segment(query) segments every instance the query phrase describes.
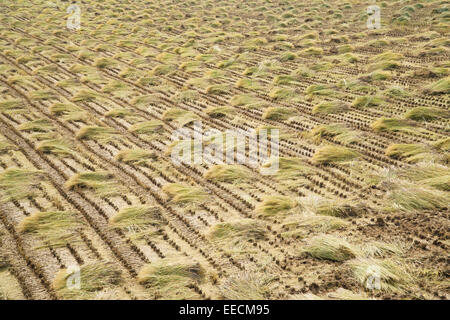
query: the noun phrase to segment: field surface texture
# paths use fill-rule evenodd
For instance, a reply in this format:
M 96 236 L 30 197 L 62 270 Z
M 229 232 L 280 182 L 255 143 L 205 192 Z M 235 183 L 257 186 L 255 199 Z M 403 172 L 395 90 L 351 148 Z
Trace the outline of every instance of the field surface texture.
M 48 1 L 0 0 L 0 299 L 448 299 L 450 295 L 449 265 L 450 115 L 450 1 L 441 0 L 384 1 L 320 0 L 210 0 L 190 1 L 156 0 Z M 260 140 L 244 139 L 242 148 L 220 138 L 227 132 L 267 132 L 269 143 L 263 146 Z M 175 161 L 173 150 L 185 146 L 202 161 Z M 223 149 L 229 161 L 219 162 L 215 151 Z M 275 141 L 279 154 L 261 161 L 257 154 L 275 154 Z M 190 133 L 203 135 L 203 140 L 190 141 Z M 269 174 L 262 173 L 276 163 L 277 169 Z M 375 13 L 367 9 L 376 5 Z

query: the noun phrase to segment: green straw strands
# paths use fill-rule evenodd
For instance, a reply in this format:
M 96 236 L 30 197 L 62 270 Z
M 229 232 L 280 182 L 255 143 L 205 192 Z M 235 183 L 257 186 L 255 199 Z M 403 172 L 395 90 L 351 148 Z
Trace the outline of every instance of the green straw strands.
M 297 181 L 297 179 L 305 177 L 314 174 L 314 168 L 306 164 L 302 159 L 291 157 L 280 157 L 278 160 L 279 169 L 275 174 L 275 178 L 280 181 L 284 181 L 288 182 L 291 180 Z M 272 164 L 271 162 L 262 165 L 269 168 Z
M 328 145 L 317 149 L 314 155 L 311 160 L 315 164 L 327 164 L 339 162 L 344 162 L 354 160 L 358 158 L 359 154 L 352 150 L 345 147 L 336 146 Z
M 177 108 L 173 108 L 165 111 L 162 118 L 165 121 L 174 122 L 176 123 L 178 127 L 182 127 L 190 123 L 199 119 L 197 115 L 191 111 L 189 111 L 182 109 Z
M 112 196 L 120 194 L 121 190 L 120 185 L 116 182 L 111 174 L 107 172 L 85 172 L 81 173 L 78 173 L 74 175 L 66 181 L 65 186 L 68 190 L 77 189 L 89 189 L 94 191 L 98 196 L 103 197 Z
M 161 64 L 154 67 L 151 72 L 151 75 L 156 76 L 168 75 L 175 72 L 177 70 L 177 66 L 176 65 L 168 64 Z
M 129 131 L 134 133 L 141 134 L 149 134 L 147 135 L 157 134 L 162 132 L 164 123 L 162 121 L 158 120 L 150 120 L 148 121 L 140 122 L 133 125 L 129 128 Z
M 398 132 L 408 132 L 412 130 L 412 125 L 413 125 L 411 121 L 406 119 L 384 118 L 380 118 L 371 124 L 371 127 L 374 131 L 379 132 L 387 131 Z
M 241 219 L 228 222 L 220 223 L 215 225 L 211 227 L 208 236 L 212 241 L 224 242 L 223 243 L 231 247 L 242 246 L 242 244 L 251 241 L 262 241 L 267 239 L 268 233 L 266 226 L 261 222 L 251 219 Z
M 175 183 L 171 183 L 163 186 L 162 190 L 170 196 L 172 202 L 179 204 L 191 204 L 202 203 L 206 201 L 208 197 L 208 193 L 199 187 L 191 186 L 185 184 Z
M 310 85 L 310 86 L 306 88 L 305 93 L 306 94 L 310 97 L 319 96 L 331 96 L 335 94 L 336 93 L 334 89 L 327 85 Z
M 244 107 L 248 109 L 259 109 L 263 107 L 263 106 L 267 104 L 262 100 L 256 97 L 249 95 L 235 95 L 230 99 L 230 103 L 232 106 L 243 107 Z
M 106 117 L 117 118 L 131 118 L 134 114 L 133 110 L 132 109 L 122 108 L 115 108 L 105 112 L 104 116 Z
M 77 240 L 77 232 L 83 225 L 74 213 L 65 211 L 48 211 L 44 212 L 38 212 L 24 218 L 18 226 L 18 230 L 20 233 L 36 235 L 44 244 L 44 246 L 57 247 L 62 247 L 69 243 L 72 243 Z
M 362 215 L 369 210 L 365 207 L 363 203 L 354 203 L 351 201 L 347 201 L 325 200 L 319 202 L 315 208 L 315 212 L 319 215 L 339 217 L 342 218 L 353 217 L 357 217 Z
M 270 108 L 266 108 L 262 116 L 263 119 L 272 120 L 286 120 L 296 112 L 292 109 L 284 107 L 268 107 Z
M 210 95 L 222 95 L 227 93 L 230 91 L 230 87 L 226 85 L 211 85 L 206 88 L 206 93 Z
M 72 97 L 71 101 L 74 102 L 79 102 L 83 103 L 95 101 L 100 99 L 101 98 L 102 98 L 100 94 L 95 91 L 88 89 L 81 89 Z
M 103 58 L 97 58 L 92 65 L 100 69 L 110 68 L 115 66 L 118 64 L 117 61 L 111 58 L 105 58 L 101 57 Z
M 423 92 L 427 94 L 437 95 L 440 94 L 449 94 L 450 92 L 450 77 L 446 77 L 446 78 L 441 79 L 431 84 L 424 88 Z
M 24 107 L 24 103 L 21 100 L 17 99 L 8 99 L 4 100 L 0 100 L 0 112 L 5 113 L 11 113 L 22 112 Z
M 432 159 L 432 155 L 429 150 L 425 145 L 417 144 L 391 144 L 385 151 L 386 156 L 390 157 L 394 159 L 402 160 L 411 163 L 415 163 L 423 161 Z
M 368 60 L 373 63 L 375 62 L 392 61 L 399 61 L 403 59 L 404 58 L 403 55 L 396 53 L 391 52 L 393 51 L 388 51 L 383 53 L 382 53 L 373 57 Z
M 158 297 L 164 299 L 191 299 L 198 298 L 198 294 L 188 287 L 194 283 L 196 284 L 204 281 L 206 271 L 204 269 L 199 263 L 182 261 L 182 259 L 171 258 L 169 259 L 159 260 L 154 263 L 146 265 L 140 271 L 137 278 L 140 284 L 158 292 Z
M 326 216 L 308 216 L 294 215 L 289 217 L 284 222 L 282 228 L 282 233 L 283 237 L 295 239 L 302 239 L 307 237 L 313 232 L 321 233 L 328 232 L 336 230 L 342 230 L 346 228 L 350 223 L 342 219 L 336 217 Z
M 298 205 L 295 201 L 288 197 L 282 196 L 268 196 L 255 208 L 255 212 L 263 216 L 267 217 L 285 213 L 289 211 Z
M 121 272 L 112 262 L 99 262 L 82 265 L 80 269 L 80 289 L 67 287 L 67 283 L 72 279 L 68 278 L 74 275 L 73 271 L 67 269 L 63 269 L 58 272 L 52 284 L 52 285 L 58 296 L 63 299 L 71 299 L 80 300 L 95 299 L 105 295 L 105 291 L 110 293 L 110 297 L 120 298 L 113 289 L 118 287 L 124 280 Z
M 109 223 L 112 228 L 117 229 L 129 230 L 133 230 L 134 234 L 134 238 L 139 237 L 135 234 L 137 233 L 140 235 L 148 234 L 151 227 L 155 227 L 159 228 L 164 226 L 167 222 L 162 215 L 161 208 L 144 205 L 142 206 L 137 206 L 127 207 L 120 210 L 115 215 L 110 218 Z
M 60 155 L 69 155 L 73 154 L 74 151 L 72 149 L 71 143 L 64 139 L 65 138 L 61 138 L 59 139 L 55 139 L 45 140 L 39 143 L 36 147 L 37 150 L 46 153 L 50 153 Z
M 221 107 L 208 107 L 205 111 L 206 114 L 212 118 L 221 118 L 233 115 L 234 113 L 235 115 L 235 109 L 231 107 L 223 106 L 219 106 Z
M 49 100 L 56 99 L 57 97 L 54 92 L 48 89 L 44 89 L 40 90 L 37 90 L 30 93 L 29 96 L 30 100 Z
M 60 117 L 61 116 L 63 120 L 68 121 L 76 121 L 83 120 L 87 118 L 88 113 L 81 108 L 73 104 L 69 103 L 56 103 L 52 105 L 51 105 L 49 109 L 50 113 L 58 117 Z
M 380 97 L 374 96 L 362 96 L 355 98 L 355 99 L 352 104 L 352 106 L 357 108 L 372 107 L 376 107 L 381 105 L 386 102 Z
M 333 261 L 340 262 L 352 259 L 357 256 L 357 249 L 352 245 L 345 240 L 345 239 L 329 235 L 320 235 L 313 238 L 308 245 L 303 251 L 310 256 L 318 259 L 329 260 Z
M 339 113 L 344 112 L 348 110 L 348 106 L 345 104 L 339 101 L 326 101 L 318 104 L 313 107 L 312 112 L 314 114 L 326 114 Z
M 137 149 L 123 149 L 116 155 L 116 159 L 119 161 L 126 163 L 140 165 L 140 164 L 144 164 L 148 161 L 154 160 L 157 159 L 157 154 L 153 152 L 146 150 L 135 148 Z
M 230 299 L 233 300 L 235 299 L 240 300 L 262 300 L 266 299 L 271 289 L 271 284 L 274 280 L 274 278 L 266 275 L 264 277 L 258 276 L 251 272 L 239 272 L 241 273 L 234 274 L 228 277 L 225 281 L 220 287 L 221 298 L 228 300 Z
M 132 99 L 130 103 L 134 106 L 138 108 L 146 108 L 153 104 L 156 104 L 160 102 L 160 99 L 158 95 L 156 94 L 148 94 L 150 95 L 145 95 L 137 96 L 136 98 Z
M 106 142 L 114 139 L 117 138 L 118 134 L 115 129 L 107 127 L 93 126 L 85 126 L 81 128 L 80 128 L 76 135 L 76 138 L 79 139 L 84 140 L 82 139 L 89 140 L 96 140 L 104 142 Z
M 113 80 L 108 83 L 102 88 L 102 92 L 109 94 L 111 94 L 116 97 L 122 98 L 126 98 L 127 97 L 132 93 L 133 89 L 132 87 L 125 83 L 119 80 Z
M 412 212 L 427 210 L 437 210 L 449 207 L 448 206 L 448 193 L 426 186 L 416 185 L 409 182 L 399 182 L 391 188 L 385 196 L 387 208 L 387 210 L 395 211 Z
M 400 291 L 408 290 L 415 280 L 410 271 L 410 267 L 402 262 L 390 259 L 359 258 L 348 262 L 348 264 L 352 270 L 355 277 L 360 284 L 365 287 L 372 285 L 375 290 L 399 292 Z M 376 277 L 376 279 L 370 279 L 369 276 Z
M 448 118 L 449 114 L 447 111 L 439 108 L 429 107 L 418 107 L 411 109 L 405 113 L 405 118 L 414 120 L 419 121 L 430 121 L 435 120 L 441 118 Z
M 8 153 L 13 150 L 17 150 L 18 148 L 14 145 L 9 142 L 8 141 L 1 138 L 0 139 L 0 155 Z
M 30 132 L 47 132 L 53 129 L 53 126 L 50 120 L 44 119 L 36 119 L 38 120 L 33 120 L 22 124 L 18 126 L 19 131 Z
M 269 97 L 275 100 L 287 100 L 289 101 L 295 99 L 297 95 L 298 95 L 294 89 L 288 88 L 284 88 L 274 87 L 269 93 Z
M 195 101 L 200 98 L 200 93 L 194 90 L 184 90 L 176 93 L 171 97 L 175 102 L 180 103 L 187 102 L 191 102 Z
M 305 136 L 312 139 L 317 144 L 321 143 L 323 139 L 331 139 L 345 145 L 351 144 L 357 141 L 358 133 L 347 128 L 341 124 L 331 124 L 329 125 L 321 125 L 317 126 L 309 132 L 305 134 Z
M 250 170 L 245 167 L 241 165 L 231 165 L 223 164 L 221 165 L 215 165 L 211 167 L 205 172 L 204 176 L 207 180 L 211 180 L 219 182 L 234 183 L 244 182 L 248 181 L 252 179 L 252 174 Z
M 45 176 L 44 172 L 36 170 L 32 170 L 15 168 L 9 168 L 0 173 L 0 185 L 1 201 L 5 202 L 13 200 L 18 200 L 37 195 L 37 188 L 43 180 Z

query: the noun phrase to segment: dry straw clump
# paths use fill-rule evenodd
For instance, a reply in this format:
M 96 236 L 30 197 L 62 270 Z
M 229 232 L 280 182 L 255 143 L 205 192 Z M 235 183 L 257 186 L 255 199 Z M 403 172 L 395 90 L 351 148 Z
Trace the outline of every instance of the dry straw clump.
M 352 106 L 357 108 L 372 107 L 376 107 L 381 105 L 385 103 L 385 102 L 381 97 L 375 96 L 362 96 L 355 98 L 355 99 L 352 104 Z
M 270 291 L 270 285 L 273 281 L 273 277 L 266 275 L 262 277 L 252 272 L 247 271 L 232 275 L 221 285 L 220 290 L 221 298 L 228 300 L 262 300 L 267 299 Z
M 59 138 L 61 139 L 55 139 L 45 140 L 39 143 L 36 147 L 37 150 L 46 153 L 51 153 L 64 156 L 65 155 L 69 155 L 74 153 L 73 149 L 72 151 L 72 146 L 70 142 L 63 138 Z
M 262 116 L 263 119 L 272 120 L 286 120 L 296 112 L 292 109 L 284 107 L 268 107 L 264 112 Z
M 431 150 L 424 145 L 418 144 L 391 144 L 385 151 L 386 156 L 396 159 L 405 161 L 411 163 L 415 163 L 423 161 L 432 159 L 432 155 L 430 152 Z
M 309 132 L 304 135 L 310 138 L 316 143 L 320 143 L 324 139 L 332 139 L 345 145 L 353 143 L 357 140 L 358 133 L 347 128 L 341 124 L 332 124 L 328 125 L 319 125 L 314 128 Z
M 188 287 L 193 283 L 200 283 L 204 280 L 205 274 L 204 268 L 198 262 L 187 262 L 174 258 L 167 258 L 144 266 L 139 273 L 137 279 L 143 285 L 154 290 L 157 292 L 157 296 L 166 299 L 192 299 L 198 298 L 198 294 Z
M 341 217 L 339 218 L 354 217 L 361 216 L 368 209 L 361 203 L 354 203 L 351 201 L 324 200 L 319 202 L 315 208 L 316 214 L 328 216 Z
M 283 226 L 283 236 L 286 237 L 298 239 L 302 239 L 309 236 L 313 232 L 322 233 L 329 232 L 335 230 L 341 230 L 346 228 L 349 224 L 349 222 L 343 219 L 335 217 L 329 216 L 321 216 L 317 215 L 305 216 L 305 214 L 298 214 L 290 216 L 284 221 Z
M 373 179 L 373 183 L 379 185 L 388 190 L 384 198 L 385 209 L 389 211 L 396 211 L 413 212 L 425 210 L 438 210 L 448 208 L 448 190 L 450 182 L 447 167 L 433 162 L 422 162 L 415 165 L 393 170 L 384 169 L 379 171 Z
M 119 161 L 126 163 L 139 165 L 140 164 L 144 164 L 148 161 L 157 159 L 157 154 L 154 152 L 138 148 L 134 148 L 136 149 L 123 149 L 119 151 L 115 158 Z
M 233 106 L 240 106 L 244 107 L 248 109 L 260 109 L 266 105 L 267 103 L 263 100 L 257 97 L 250 95 L 243 94 L 239 95 L 236 95 L 231 98 L 229 103 Z
M 345 104 L 339 101 L 326 101 L 318 104 L 313 107 L 312 112 L 314 114 L 330 114 L 343 112 L 348 110 L 348 106 Z
M 32 234 L 37 236 L 44 242 L 46 246 L 56 247 L 65 246 L 66 244 L 74 241 L 76 236 L 76 231 L 83 225 L 74 213 L 65 211 L 48 211 L 44 212 L 38 212 L 24 218 L 18 225 L 18 232 Z
M 0 155 L 5 154 L 13 150 L 17 150 L 17 146 L 14 145 L 7 141 L 7 140 L 0 138 Z
M 95 140 L 104 141 L 108 141 L 112 140 L 117 137 L 118 134 L 116 130 L 112 128 L 107 127 L 93 126 L 84 126 L 77 132 L 76 136 L 78 139 Z
M 163 122 L 159 120 L 149 120 L 151 121 L 146 121 L 137 123 L 133 125 L 129 128 L 129 131 L 132 132 L 139 134 L 156 134 L 161 133 L 161 132 L 163 128 Z
M 448 117 L 449 113 L 445 110 L 439 108 L 431 107 L 418 107 L 411 109 L 405 113 L 405 118 L 414 120 L 419 121 L 429 121 L 436 120 L 436 119 Z
M 208 180 L 219 181 L 217 182 L 235 183 L 242 182 L 250 180 L 252 178 L 252 174 L 250 170 L 245 167 L 241 165 L 232 165 L 222 164 L 220 165 L 215 165 L 211 167 L 205 172 L 204 177 Z
M 447 208 L 449 204 L 448 199 L 448 192 L 438 190 L 430 187 L 415 184 L 408 182 L 400 182 L 392 188 L 386 195 L 388 209 L 397 211 L 411 212 L 425 210 L 437 210 Z
M 0 173 L 0 188 L 2 195 L 1 201 L 4 202 L 23 199 L 35 195 L 37 192 L 37 188 L 40 184 L 45 178 L 45 174 L 41 171 L 35 170 L 31 170 L 15 168 L 9 168 Z
M 23 111 L 23 109 L 25 105 L 22 101 L 23 100 L 15 99 L 8 99 L 4 100 L 0 100 L 0 111 L 6 113 L 12 113 L 19 112 Z
M 409 266 L 397 260 L 388 259 L 359 258 L 348 262 L 348 264 L 357 280 L 362 286 L 366 287 L 371 284 L 369 282 L 374 286 L 379 286 L 379 288 L 375 287 L 373 288 L 385 291 L 395 292 L 407 290 L 411 287 L 415 280 L 410 271 Z M 370 276 L 377 277 L 373 279 L 369 279 Z
M 19 125 L 18 129 L 21 131 L 30 132 L 47 132 L 53 129 L 53 126 L 50 120 L 46 119 L 38 119 L 36 120 L 30 121 Z
M 170 196 L 172 201 L 179 204 L 201 203 L 207 200 L 209 194 L 202 189 L 202 188 L 179 183 L 171 183 L 163 186 L 162 190 Z
M 441 94 L 449 94 L 450 92 L 450 77 L 446 77 L 446 78 L 441 79 L 431 84 L 424 88 L 424 93 L 436 95 Z
M 413 124 L 410 120 L 406 119 L 386 118 L 380 118 L 371 124 L 371 127 L 374 131 L 379 132 L 389 131 L 396 132 L 409 132 L 414 129 L 412 128 Z
M 147 206 L 143 205 L 144 206 L 137 206 L 127 207 L 119 210 L 115 215 L 110 218 L 109 222 L 112 227 L 115 228 L 140 227 L 139 228 L 150 226 L 160 226 L 165 225 L 166 221 L 162 215 L 161 209 L 158 207 Z
M 309 244 L 304 250 L 305 253 L 315 258 L 328 260 L 340 262 L 352 259 L 356 257 L 358 253 L 358 249 L 354 246 L 349 243 L 344 239 L 339 237 L 328 235 L 319 235 L 310 240 Z
M 216 241 L 223 242 L 228 244 L 235 245 L 248 242 L 249 240 L 258 241 L 262 240 L 266 240 L 268 232 L 265 224 L 256 220 L 250 219 L 240 219 L 228 222 L 220 223 L 212 226 L 209 232 L 209 237 L 212 241 Z
M 165 111 L 162 117 L 163 120 L 166 121 L 172 122 L 173 120 L 176 124 L 177 122 L 178 127 L 182 127 L 190 123 L 199 119 L 198 116 L 191 111 L 189 111 L 182 109 L 176 108 L 172 108 Z
M 77 189 L 85 189 L 83 188 L 94 190 L 98 196 L 103 197 L 112 196 L 120 194 L 121 189 L 119 185 L 114 179 L 113 175 L 107 172 L 102 171 L 100 172 L 86 172 L 78 173 L 74 175 L 66 181 L 65 186 L 68 190 Z
M 285 213 L 290 210 L 297 206 L 298 204 L 290 198 L 285 196 L 268 196 L 255 208 L 255 212 L 264 216 L 272 216 L 278 214 Z
M 61 116 L 63 120 L 68 121 L 76 121 L 85 119 L 87 116 L 87 112 L 82 109 L 74 104 L 70 103 L 56 103 L 50 106 L 49 110 L 52 114 L 57 116 Z
M 273 177 L 278 181 L 279 181 L 288 186 L 298 186 L 302 184 L 302 182 L 307 182 L 306 177 L 313 175 L 315 171 L 314 167 L 309 165 L 303 160 L 299 158 L 291 157 L 281 157 L 277 160 L 269 161 L 261 166 L 264 167 L 268 167 L 273 166 L 273 161 L 278 161 L 279 168 Z
M 359 157 L 359 155 L 357 152 L 345 147 L 335 146 L 329 145 L 320 148 L 317 150 L 311 160 L 314 164 L 328 164 L 337 162 L 341 162 L 350 161 L 355 159 Z
M 234 108 L 226 106 L 222 106 L 218 107 L 208 107 L 205 111 L 206 114 L 212 118 L 221 118 L 234 114 L 235 112 Z
M 80 271 L 80 283 L 81 287 L 80 289 L 72 288 L 68 288 L 67 285 L 69 278 L 72 274 L 66 269 L 60 270 L 53 281 L 52 286 L 55 290 L 58 296 L 64 299 L 74 299 L 78 300 L 91 299 L 95 299 L 100 291 L 105 290 L 110 290 L 119 285 L 123 282 L 122 272 L 112 263 L 108 262 L 101 262 L 99 263 L 92 263 L 81 266 Z

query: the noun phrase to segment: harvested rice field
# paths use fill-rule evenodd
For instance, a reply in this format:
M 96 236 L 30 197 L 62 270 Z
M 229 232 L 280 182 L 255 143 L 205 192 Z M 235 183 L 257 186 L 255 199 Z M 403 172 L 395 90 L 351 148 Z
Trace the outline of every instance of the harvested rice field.
M 449 261 L 450 121 L 450 1 L 441 0 L 362 1 L 358 0 L 215 0 L 185 1 L 163 0 L 86 0 L 80 1 L 0 0 L 0 300 L 103 299 L 107 300 L 238 299 L 252 300 L 371 299 L 446 299 L 450 298 Z M 233 140 L 222 138 L 235 131 Z M 255 140 L 246 133 L 259 134 Z

